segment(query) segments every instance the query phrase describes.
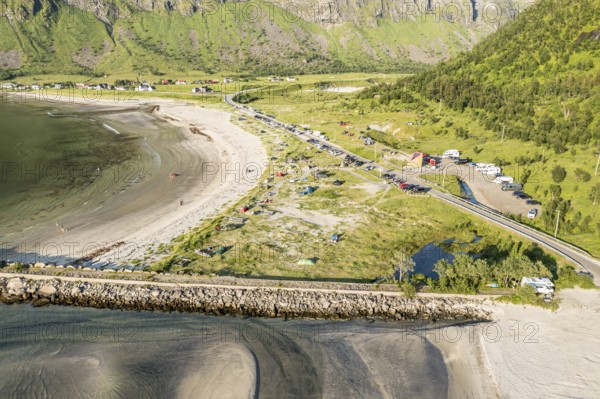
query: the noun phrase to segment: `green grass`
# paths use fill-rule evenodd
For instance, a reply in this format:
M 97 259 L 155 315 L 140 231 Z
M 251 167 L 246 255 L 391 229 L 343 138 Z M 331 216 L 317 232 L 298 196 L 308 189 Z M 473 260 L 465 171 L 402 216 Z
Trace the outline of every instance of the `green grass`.
M 221 214 L 225 216 L 240 216 L 238 209 L 243 205 L 256 205 L 250 210 L 259 209 L 257 202 L 263 198 L 273 198 L 274 204 L 270 208 L 297 206 L 301 215 L 313 212 L 316 216 L 309 220 L 297 215 L 270 216 L 246 214 L 248 221 L 239 228 L 216 231 L 215 226 L 226 225 L 227 221 L 220 216 L 206 221 L 192 231 L 179 237 L 167 249 L 168 257 L 152 265 L 153 270 L 174 272 L 278 278 L 359 281 L 370 281 L 389 272 L 392 250 L 400 246 L 411 254 L 430 242 L 453 239 L 457 242 L 471 242 L 476 234 L 483 238 L 478 242 L 454 249 L 489 255 L 496 251 L 521 251 L 532 247 L 526 240 L 468 214 L 453 208 L 434 198 L 426 196 L 410 196 L 397 189 L 384 186 L 378 192 L 370 192 L 362 185 L 379 180 L 374 176 L 362 170 L 349 170 L 331 167 L 329 176 L 318 180 L 309 175 L 308 181 L 291 183 L 287 181 L 293 174 L 284 178 L 275 177 L 271 183 L 279 186 L 276 197 L 267 197 L 266 193 L 274 189 L 261 185 Z M 337 160 L 326 153 L 319 152 L 287 133 L 278 133 L 255 121 L 235 121 L 262 138 L 267 150 L 278 157 L 277 163 L 293 156 L 306 160 L 297 163 L 304 166 L 309 162 L 319 165 L 336 164 Z M 196 254 L 193 250 L 220 245 L 233 247 L 221 256 L 206 258 Z M 311 195 L 299 196 L 298 192 L 307 185 L 319 188 Z M 297 265 L 298 259 L 317 258 L 317 264 L 313 266 Z M 336 244 L 329 243 L 329 236 L 333 233 L 342 234 L 342 240 Z M 315 224 L 333 216 L 337 218 L 333 223 L 322 226 Z M 564 262 L 549 255 L 546 260 L 558 264 Z M 331 185 L 334 179 L 344 180 L 344 184 L 340 186 Z M 186 266 L 180 265 L 183 257 L 192 261 Z M 278 146 L 281 138 L 289 147 Z M 282 165 L 271 170 L 285 170 Z M 268 134 L 257 133 L 265 128 Z M 284 147 L 283 153 L 276 150 Z

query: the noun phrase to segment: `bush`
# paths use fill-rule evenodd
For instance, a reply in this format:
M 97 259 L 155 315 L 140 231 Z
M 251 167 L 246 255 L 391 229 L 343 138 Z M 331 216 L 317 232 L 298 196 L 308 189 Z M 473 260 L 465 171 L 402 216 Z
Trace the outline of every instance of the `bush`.
M 555 285 L 557 289 L 573 288 L 577 287 L 581 288 L 590 289 L 596 288 L 591 277 L 585 275 L 581 275 L 576 272 L 572 267 L 567 266 L 560 269 L 558 274 L 558 278 Z
M 407 279 L 402 283 L 401 287 L 404 294 L 407 298 L 415 298 L 416 296 L 416 289 L 414 285 Z
M 511 295 L 503 296 L 497 298 L 498 301 L 503 302 L 515 304 L 525 304 L 539 306 L 554 309 L 558 306 L 555 302 L 548 304 L 543 301 L 541 297 L 536 294 L 534 288 L 528 285 L 523 287 L 519 286 L 516 289 L 515 294 Z
M 551 173 L 552 179 L 553 179 L 555 183 L 561 183 L 565 179 L 567 174 L 566 170 L 562 167 L 558 165 L 552 169 Z
M 22 263 L 18 262 L 13 265 L 14 271 L 20 272 L 25 270 L 27 268 Z
M 591 180 L 591 174 L 586 171 L 580 168 L 577 168 L 574 172 L 577 179 L 584 182 L 587 182 Z

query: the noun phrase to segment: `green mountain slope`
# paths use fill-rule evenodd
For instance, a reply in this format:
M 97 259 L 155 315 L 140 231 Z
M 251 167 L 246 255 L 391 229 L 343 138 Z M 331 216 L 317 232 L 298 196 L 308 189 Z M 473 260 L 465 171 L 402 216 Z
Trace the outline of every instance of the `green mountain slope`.
M 441 101 L 459 111 L 471 109 L 486 128 L 499 132 L 504 129 L 506 136 L 526 141 L 530 140 L 539 145 L 548 144 L 558 153 L 565 152 L 569 144 L 585 144 L 600 137 L 600 119 L 598 113 L 600 109 L 600 1 L 586 0 L 575 2 L 564 0 L 542 0 L 517 19 L 483 41 L 473 50 L 409 80 L 410 88 L 429 99 Z M 395 88 L 405 87 L 404 82 Z
M 600 173 L 596 174 L 600 148 L 600 2 L 593 0 L 570 1 L 564 0 L 541 0 L 513 21 L 507 24 L 477 45 L 472 52 L 462 54 L 429 70 L 387 86 L 374 87 L 364 91 L 358 96 L 387 109 L 401 108 L 403 103 L 419 110 L 424 125 L 420 139 L 462 149 L 465 154 L 479 161 L 493 161 L 520 170 L 519 178 L 525 185 L 525 190 L 543 203 L 542 217 L 526 221 L 553 234 L 559 217 L 559 235 L 598 254 L 600 250 Z
M 246 72 L 258 74 L 351 71 L 396 70 L 412 71 L 453 56 L 472 47 L 483 37 L 494 31 L 517 12 L 515 2 L 500 0 L 503 10 L 498 18 L 484 19 L 468 3 L 452 7 L 444 0 L 428 11 L 390 0 L 336 0 L 328 3 L 308 1 L 272 3 L 259 1 L 245 2 L 188 1 L 86 0 L 3 0 L 0 4 L 0 67 L 5 74 L 72 73 L 152 72 L 156 74 L 190 70 Z

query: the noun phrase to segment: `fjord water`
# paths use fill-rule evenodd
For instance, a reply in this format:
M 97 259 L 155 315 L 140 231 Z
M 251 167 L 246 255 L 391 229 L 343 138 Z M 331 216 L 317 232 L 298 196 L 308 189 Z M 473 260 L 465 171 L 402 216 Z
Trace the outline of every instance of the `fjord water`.
M 130 160 L 139 158 L 140 138 L 120 133 L 100 118 L 80 112 L 77 106 L 56 106 L 46 103 L 24 104 L 4 101 L 0 103 L 0 157 L 1 164 L 0 185 L 0 237 L 22 230 L 44 221 L 54 220 L 76 210 L 82 204 L 93 199 L 99 201 L 108 186 L 114 189 L 118 186 L 127 184 L 126 179 L 115 179 L 112 170 L 119 165 L 123 165 Z
M 29 305 L 0 305 L 0 398 L 42 397 L 71 398 L 220 398 L 228 397 L 269 398 L 362 398 L 407 397 L 434 398 L 447 397 L 448 375 L 441 353 L 423 335 L 415 334 L 415 324 L 408 322 L 343 322 L 220 317 L 188 314 L 139 312 L 67 307 L 34 308 Z M 431 328 L 434 324 L 419 324 Z

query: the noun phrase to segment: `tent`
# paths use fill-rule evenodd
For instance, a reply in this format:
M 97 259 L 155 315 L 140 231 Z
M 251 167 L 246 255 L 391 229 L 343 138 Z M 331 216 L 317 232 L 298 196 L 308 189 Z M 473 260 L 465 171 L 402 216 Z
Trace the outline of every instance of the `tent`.
M 336 234 L 332 234 L 330 237 L 330 241 L 333 242 L 339 242 L 340 240 L 340 235 Z
M 412 156 L 410 162 L 407 164 L 412 168 L 416 168 L 420 169 L 422 167 L 423 163 L 424 154 L 419 152 L 415 152 Z
M 310 186 L 307 186 L 306 191 L 307 194 L 312 194 L 314 192 L 314 188 Z

